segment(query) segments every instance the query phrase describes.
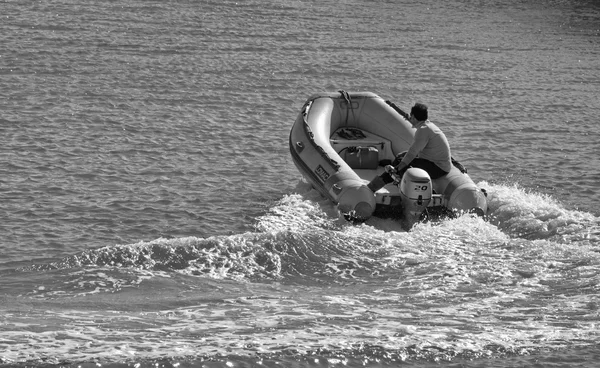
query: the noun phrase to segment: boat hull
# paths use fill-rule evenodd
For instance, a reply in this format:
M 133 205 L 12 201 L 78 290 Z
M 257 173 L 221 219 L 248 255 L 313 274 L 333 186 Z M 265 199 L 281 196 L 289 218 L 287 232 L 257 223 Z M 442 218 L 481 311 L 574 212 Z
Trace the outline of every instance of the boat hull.
M 293 162 L 308 182 L 324 196 L 337 205 L 340 212 L 346 214 L 351 213 L 356 218 L 365 220 L 377 213 L 401 213 L 402 197 L 397 185 L 389 185 L 374 194 L 367 186 L 370 180 L 383 172 L 385 164 L 391 162 L 397 154 L 407 151 L 413 141 L 415 129 L 397 110 L 393 105 L 371 92 L 341 93 L 332 92 L 313 95 L 307 100 L 292 127 L 289 138 L 289 145 Z M 436 195 L 430 206 L 441 206 L 454 211 L 467 211 L 476 209 L 478 213 L 485 213 L 487 209 L 487 201 L 484 192 L 474 184 L 468 175 L 453 167 L 449 174 L 432 181 L 433 191 Z

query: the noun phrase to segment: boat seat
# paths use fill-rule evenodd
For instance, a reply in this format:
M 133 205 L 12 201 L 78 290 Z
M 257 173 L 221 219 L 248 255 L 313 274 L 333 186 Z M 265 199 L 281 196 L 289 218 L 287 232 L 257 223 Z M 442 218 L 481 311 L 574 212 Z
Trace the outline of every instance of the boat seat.
M 363 130 L 356 128 L 342 127 L 334 132 L 330 138 L 330 143 L 332 147 L 353 169 L 376 169 L 380 161 L 392 158 L 393 160 L 394 155 L 391 149 L 391 142 L 387 139 Z M 344 156 L 347 150 L 351 150 L 357 148 L 361 154 L 361 159 L 357 165 L 355 168 L 353 161 L 349 162 Z M 374 160 L 374 152 L 371 148 L 375 149 L 377 156 L 377 160 Z M 354 156 L 348 159 L 353 160 Z

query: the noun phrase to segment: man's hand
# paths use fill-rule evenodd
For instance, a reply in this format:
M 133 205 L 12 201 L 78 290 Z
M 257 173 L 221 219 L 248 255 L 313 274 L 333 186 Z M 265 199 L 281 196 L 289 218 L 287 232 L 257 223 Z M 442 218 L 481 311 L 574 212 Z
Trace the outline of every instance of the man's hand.
M 395 175 L 397 173 L 397 169 L 393 166 L 391 165 L 387 165 L 385 166 L 385 170 L 388 174 L 393 175 Z

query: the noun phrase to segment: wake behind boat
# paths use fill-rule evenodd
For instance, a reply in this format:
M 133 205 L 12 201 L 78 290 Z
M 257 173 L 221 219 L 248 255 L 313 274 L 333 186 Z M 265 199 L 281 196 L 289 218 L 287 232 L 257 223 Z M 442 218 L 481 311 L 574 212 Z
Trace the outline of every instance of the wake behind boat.
M 370 92 L 349 93 L 341 91 L 315 94 L 306 101 L 291 130 L 289 143 L 291 155 L 295 164 L 304 177 L 324 196 L 336 204 L 340 212 L 348 218 L 364 221 L 372 216 L 392 216 L 401 218 L 410 226 L 434 209 L 453 213 L 471 211 L 483 216 L 487 211 L 486 192 L 479 188 L 456 161 L 449 174 L 433 180 L 423 169 L 409 168 L 403 176 L 374 193 L 366 186 L 372 178 L 384 172 L 398 155 L 407 151 L 413 142 L 415 130 L 406 118 L 406 114 L 395 105 Z

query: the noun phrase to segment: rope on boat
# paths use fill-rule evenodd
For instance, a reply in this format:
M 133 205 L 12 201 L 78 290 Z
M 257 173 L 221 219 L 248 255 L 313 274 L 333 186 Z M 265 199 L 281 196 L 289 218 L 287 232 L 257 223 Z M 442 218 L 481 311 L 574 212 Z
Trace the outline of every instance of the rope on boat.
M 341 90 L 338 91 L 341 93 L 342 99 L 343 97 L 347 104 L 347 111 L 345 125 L 348 126 L 348 122 L 349 114 L 348 110 L 352 111 L 353 119 L 356 120 L 356 119 L 353 106 L 352 107 L 352 102 L 350 94 L 347 91 Z

